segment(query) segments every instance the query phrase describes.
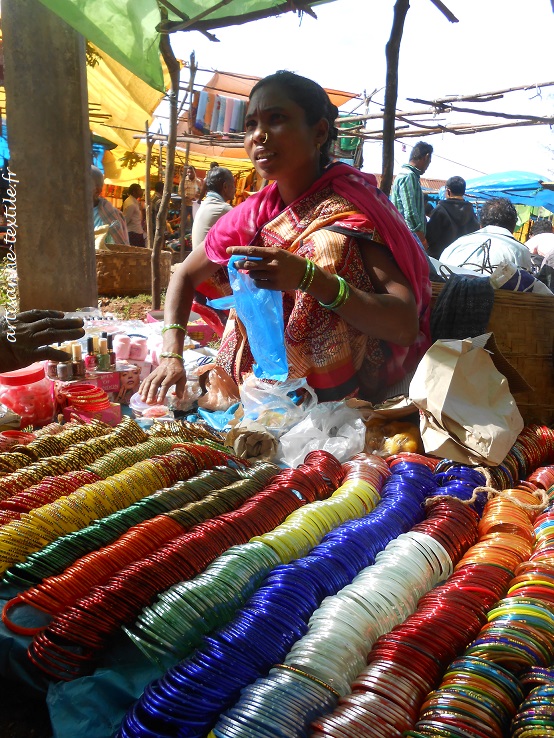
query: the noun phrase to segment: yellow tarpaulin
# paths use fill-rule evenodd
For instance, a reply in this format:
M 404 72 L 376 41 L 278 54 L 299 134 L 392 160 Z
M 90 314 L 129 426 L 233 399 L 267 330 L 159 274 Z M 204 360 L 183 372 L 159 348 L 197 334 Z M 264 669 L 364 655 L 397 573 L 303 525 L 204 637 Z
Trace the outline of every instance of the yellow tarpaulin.
M 212 161 L 216 161 L 219 166 L 226 167 L 235 174 L 245 175 L 254 170 L 250 160 L 243 149 L 221 149 L 217 147 L 201 147 L 195 144 L 190 144 L 188 163 L 200 173 L 207 171 Z M 124 166 L 122 161 L 128 151 L 125 147 L 118 147 L 110 151 L 105 152 L 103 162 L 105 173 L 105 183 L 125 188 L 134 182 L 144 184 L 146 177 L 146 169 L 144 159 L 130 169 Z M 186 159 L 185 149 L 177 148 L 175 156 L 175 164 L 184 166 Z M 141 141 L 133 152 L 143 158 L 146 154 L 146 145 Z M 220 154 L 225 151 L 236 151 L 244 158 L 228 158 Z M 151 173 L 153 177 L 157 172 L 157 166 L 151 166 Z M 155 144 L 153 152 L 157 157 L 160 148 Z M 165 167 L 165 146 L 162 150 L 162 162 Z
M 90 127 L 93 132 L 131 151 L 136 148 L 137 139 L 133 138 L 136 134 L 144 131 L 146 122 L 150 125 L 153 119 L 153 114 L 164 95 L 148 85 L 106 54 L 92 45 L 89 45 L 97 56 L 98 63 L 94 66 L 87 65 L 88 97 L 90 113 Z M 110 116 L 101 120 L 98 114 Z

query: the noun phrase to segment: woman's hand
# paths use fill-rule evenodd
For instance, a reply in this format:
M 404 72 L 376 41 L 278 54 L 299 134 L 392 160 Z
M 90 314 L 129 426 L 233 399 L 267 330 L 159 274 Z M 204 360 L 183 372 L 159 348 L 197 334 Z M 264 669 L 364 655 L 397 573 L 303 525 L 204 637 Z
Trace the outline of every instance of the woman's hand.
M 64 312 L 49 310 L 31 310 L 19 314 L 12 320 L 3 319 L 0 325 L 0 371 L 5 372 L 25 367 L 35 362 L 47 359 L 55 361 L 67 361 L 67 353 L 52 348 L 49 344 L 77 340 L 84 336 L 83 321 L 79 318 L 64 318 Z
M 227 249 L 228 256 L 244 256 L 244 260 L 234 263 L 237 269 L 246 271 L 253 280 L 257 287 L 281 291 L 289 291 L 298 289 L 306 270 L 306 260 L 302 257 L 277 247 L 236 246 Z M 252 261 L 249 257 L 255 257 Z
M 149 376 L 144 379 L 139 388 L 142 401 L 149 404 L 162 403 L 166 396 L 169 389 L 172 385 L 176 385 L 176 396 L 182 399 L 186 385 L 186 374 L 182 361 L 175 358 L 162 358 L 159 365 Z

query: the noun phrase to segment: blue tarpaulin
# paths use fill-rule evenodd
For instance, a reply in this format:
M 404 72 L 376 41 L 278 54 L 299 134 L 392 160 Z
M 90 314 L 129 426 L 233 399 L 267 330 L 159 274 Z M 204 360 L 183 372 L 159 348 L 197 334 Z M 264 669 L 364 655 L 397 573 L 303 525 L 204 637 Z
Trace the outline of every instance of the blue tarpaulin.
M 542 183 L 550 180 L 535 173 L 516 171 L 509 171 L 467 180 L 465 197 L 469 199 L 484 200 L 501 197 L 505 197 L 515 204 L 526 205 L 534 207 L 541 206 L 554 213 L 554 191 L 543 188 Z

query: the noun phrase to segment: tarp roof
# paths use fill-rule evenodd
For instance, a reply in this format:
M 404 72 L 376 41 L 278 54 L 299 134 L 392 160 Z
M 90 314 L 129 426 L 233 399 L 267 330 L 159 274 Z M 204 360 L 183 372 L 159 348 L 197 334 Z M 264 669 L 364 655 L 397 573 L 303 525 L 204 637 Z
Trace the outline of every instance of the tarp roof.
M 150 86 L 104 52 L 91 44 L 92 49 L 97 56 L 99 62 L 94 66 L 87 65 L 88 102 L 91 113 L 90 120 L 90 127 L 93 132 L 132 151 L 137 146 L 137 140 L 133 138 L 136 132 L 145 131 L 145 122 L 152 123 L 153 114 L 164 95 Z M 97 113 L 108 116 L 105 120 L 100 118 Z
M 159 90 L 164 91 L 163 76 L 159 53 L 159 32 L 157 28 L 161 21 L 160 10 L 157 0 L 135 0 L 124 2 L 113 0 L 39 0 L 98 47 L 150 85 Z M 290 11 L 326 3 L 333 0 L 297 0 L 293 4 L 288 0 L 232 0 L 224 4 L 208 0 L 172 0 L 171 4 L 180 14 L 169 11 L 169 22 L 183 22 L 184 18 L 189 20 L 188 30 L 215 28 L 241 23 Z
M 129 150 L 125 147 L 118 146 L 117 148 L 104 154 L 103 163 L 105 170 L 105 183 L 125 187 L 134 182 L 145 182 L 146 174 L 145 161 L 139 161 L 132 169 L 122 166 L 122 159 Z M 211 161 L 216 161 L 220 166 L 228 168 L 233 174 L 248 173 L 253 169 L 250 159 L 246 158 L 229 158 L 221 154 L 226 150 L 218 147 L 200 147 L 191 143 L 188 159 L 188 163 L 200 171 L 208 171 Z M 184 165 L 186 154 L 184 149 L 177 147 L 175 155 L 175 163 Z M 134 153 L 144 156 L 146 155 L 146 146 L 142 141 L 136 148 Z M 162 162 L 165 162 L 165 147 L 162 147 Z M 155 144 L 153 153 L 158 155 L 159 149 Z M 238 151 L 244 157 L 244 149 L 233 150 L 229 151 Z
M 541 206 L 554 213 L 554 192 L 543 187 L 543 183 L 547 182 L 549 178 L 533 173 L 518 171 L 508 171 L 468 180 L 466 184 L 466 197 L 477 199 L 489 199 L 501 197 L 505 197 L 515 204 L 537 207 Z

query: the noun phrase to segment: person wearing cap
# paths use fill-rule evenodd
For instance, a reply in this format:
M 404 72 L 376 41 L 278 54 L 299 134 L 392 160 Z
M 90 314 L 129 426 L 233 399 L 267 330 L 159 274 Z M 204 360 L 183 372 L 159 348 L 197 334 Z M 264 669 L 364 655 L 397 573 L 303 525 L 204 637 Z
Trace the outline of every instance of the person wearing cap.
M 479 223 L 475 214 L 472 204 L 464 199 L 466 184 L 465 180 L 459 176 L 452 176 L 445 183 L 445 199 L 439 201 L 436 207 L 431 214 L 426 229 L 426 236 L 428 245 L 427 250 L 428 255 L 434 258 L 439 259 L 444 249 L 460 237 L 473 232 L 479 229 Z

